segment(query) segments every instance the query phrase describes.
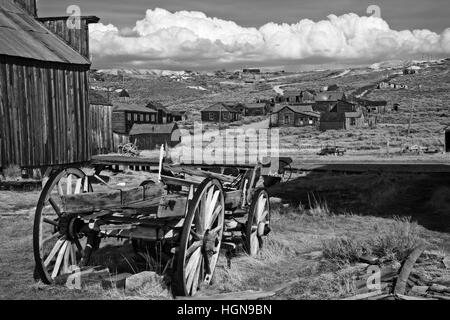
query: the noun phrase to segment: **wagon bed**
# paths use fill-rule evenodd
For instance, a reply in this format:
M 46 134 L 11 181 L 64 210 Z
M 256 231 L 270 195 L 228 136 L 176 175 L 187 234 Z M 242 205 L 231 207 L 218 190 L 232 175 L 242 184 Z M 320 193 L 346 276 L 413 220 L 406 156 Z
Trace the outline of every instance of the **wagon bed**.
M 159 160 L 118 156 L 100 156 L 93 159 L 94 174 L 88 176 L 78 168 L 64 168 L 55 172 L 45 185 L 36 210 L 33 241 L 37 275 L 44 282 L 50 284 L 59 276 L 72 272 L 77 267 L 88 265 L 92 254 L 99 246 L 102 238 L 112 238 L 130 239 L 136 252 L 151 252 L 153 257 L 165 265 L 164 272 L 171 274 L 173 294 L 184 296 L 194 295 L 203 285 L 211 282 L 220 251 L 224 246 L 232 250 L 241 245 L 250 256 L 256 255 L 263 246 L 263 238 L 270 233 L 270 205 L 267 190 L 258 183 L 263 171 L 270 171 L 270 163 L 251 165 L 224 165 L 206 166 L 202 164 L 177 165 L 165 163 L 163 149 Z M 157 167 L 158 181 L 145 181 L 137 188 L 123 189 L 108 185 L 101 177 L 100 173 L 105 167 L 118 165 L 150 167 Z M 103 184 L 103 190 L 96 192 L 93 187 L 94 182 Z

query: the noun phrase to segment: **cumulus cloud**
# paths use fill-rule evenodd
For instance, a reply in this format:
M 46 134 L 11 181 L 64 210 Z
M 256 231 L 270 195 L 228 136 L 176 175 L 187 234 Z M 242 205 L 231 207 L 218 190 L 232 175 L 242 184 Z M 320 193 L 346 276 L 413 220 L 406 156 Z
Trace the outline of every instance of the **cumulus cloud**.
M 339 16 L 329 15 L 326 20 L 315 22 L 308 19 L 304 19 L 295 24 L 285 24 L 267 23 L 258 29 L 239 26 L 235 22 L 209 17 L 201 12 L 180 11 L 173 13 L 163 9 L 157 8 L 153 10 L 147 10 L 145 18 L 136 22 L 135 28 L 120 30 L 113 25 L 95 24 L 90 26 L 91 50 L 96 59 L 102 61 L 119 61 L 130 64 L 147 64 L 198 66 L 238 63 L 282 61 L 301 61 L 307 59 L 320 59 L 353 61 L 404 57 L 422 53 L 443 54 L 450 54 L 450 27 L 440 34 L 427 30 L 411 30 L 397 31 L 390 28 L 387 22 L 380 18 L 361 16 L 351 13 Z

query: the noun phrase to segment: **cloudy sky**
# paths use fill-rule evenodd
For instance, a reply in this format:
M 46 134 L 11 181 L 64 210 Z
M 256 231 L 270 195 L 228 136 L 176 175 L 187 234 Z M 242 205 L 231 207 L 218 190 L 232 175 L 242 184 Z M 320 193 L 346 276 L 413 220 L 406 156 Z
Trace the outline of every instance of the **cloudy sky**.
M 357 0 L 244 0 L 80 0 L 39 0 L 39 16 L 64 15 L 69 5 L 76 4 L 80 6 L 83 15 L 95 14 L 101 18 L 101 24 L 91 25 L 91 48 L 95 67 L 125 67 L 183 69 L 187 68 L 202 69 L 248 66 L 274 66 L 330 63 L 355 64 L 392 59 L 419 58 L 423 55 L 450 56 L 450 7 L 447 0 L 379 0 L 375 1 Z M 380 15 L 368 13 L 366 8 L 373 4 L 380 8 Z

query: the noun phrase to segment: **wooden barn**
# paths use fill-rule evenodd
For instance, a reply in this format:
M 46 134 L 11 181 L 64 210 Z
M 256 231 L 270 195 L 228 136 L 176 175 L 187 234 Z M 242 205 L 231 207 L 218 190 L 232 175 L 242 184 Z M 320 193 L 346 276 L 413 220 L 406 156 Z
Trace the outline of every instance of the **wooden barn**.
M 299 105 L 295 106 L 291 105 L 280 105 L 276 106 L 272 113 L 270 121 L 271 123 L 271 127 L 295 127 L 316 126 L 320 119 L 320 113 L 314 112 L 311 105 Z
M 268 103 L 250 103 L 245 105 L 245 116 L 256 116 L 267 115 L 270 111 L 270 104 Z
M 139 105 L 133 104 L 118 103 L 113 109 L 112 120 L 112 129 L 114 133 L 128 135 L 134 124 L 156 124 L 157 120 L 158 112 L 153 109 Z
M 352 112 L 329 112 L 321 114 L 320 125 L 320 131 L 335 130 L 347 130 L 353 128 L 359 128 L 363 127 L 365 123 L 365 119 L 362 111 L 356 111 Z
M 82 29 L 68 29 L 62 21 L 68 18 L 37 18 L 36 0 L 0 0 L 0 167 L 5 168 L 10 165 L 17 165 L 23 168 L 36 168 L 86 162 L 91 159 L 89 108 L 89 71 L 90 67 L 88 38 L 88 24 L 100 20 L 95 17 L 82 17 Z M 44 26 L 56 25 L 54 32 Z
M 172 115 L 165 106 L 158 102 L 151 101 L 145 106 L 148 108 L 156 111 L 157 113 L 157 118 L 156 123 L 161 124 L 172 123 L 173 119 Z
M 181 134 L 176 123 L 171 123 L 169 124 L 135 124 L 130 132 L 130 141 L 136 144 L 139 150 L 150 150 L 159 149 L 161 145 L 166 145 L 172 147 L 176 145 L 181 142 Z
M 100 93 L 92 90 L 90 90 L 89 95 L 91 133 L 91 151 L 92 155 L 105 154 L 117 151 L 118 145 L 115 145 L 112 127 L 112 112 L 113 106 L 111 102 Z
M 235 109 L 235 105 L 231 105 L 226 103 L 216 103 L 206 108 L 201 111 L 201 118 L 203 122 L 216 122 L 214 123 L 223 122 L 229 122 L 229 123 L 240 120 L 242 117 L 242 112 Z
M 328 112 L 335 106 L 338 101 L 346 101 L 346 95 L 342 92 L 320 92 L 322 93 L 318 93 L 315 97 L 315 102 L 313 106 L 314 110 L 314 111 L 321 112 Z
M 294 105 L 300 104 L 313 103 L 315 100 L 315 91 L 313 90 L 285 90 L 282 95 L 278 95 L 275 99 L 276 104 L 277 103 L 282 103 Z

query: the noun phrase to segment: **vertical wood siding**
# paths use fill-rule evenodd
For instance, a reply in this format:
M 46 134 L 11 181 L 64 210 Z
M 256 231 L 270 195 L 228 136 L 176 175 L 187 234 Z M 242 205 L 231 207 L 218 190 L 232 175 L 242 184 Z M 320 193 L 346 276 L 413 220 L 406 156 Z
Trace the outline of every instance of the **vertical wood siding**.
M 2 56 L 0 60 L 0 168 L 15 164 L 24 167 L 35 167 L 86 162 L 91 158 L 91 151 L 89 137 L 90 132 L 88 94 L 88 66 L 81 66 L 43 63 L 10 58 Z

